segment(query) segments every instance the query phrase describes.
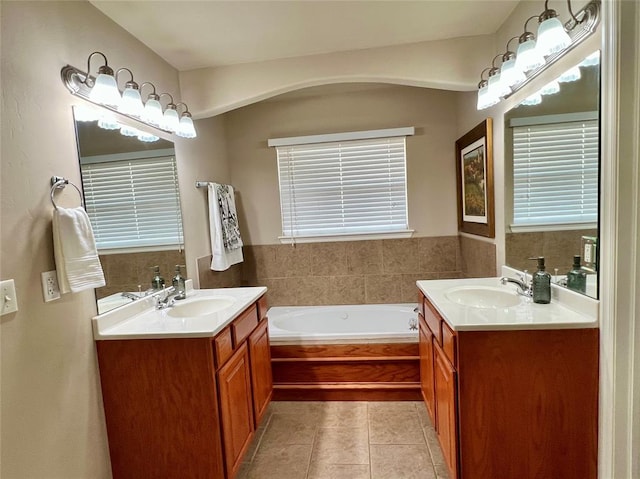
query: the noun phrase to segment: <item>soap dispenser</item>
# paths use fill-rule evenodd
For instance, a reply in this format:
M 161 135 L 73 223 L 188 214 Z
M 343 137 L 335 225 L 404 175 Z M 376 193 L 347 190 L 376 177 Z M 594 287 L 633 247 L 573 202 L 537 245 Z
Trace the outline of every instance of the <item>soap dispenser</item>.
M 151 282 L 151 286 L 154 291 L 162 290 L 165 286 L 165 282 L 164 278 L 160 275 L 160 269 L 158 265 L 151 267 L 154 271 L 154 276 Z
M 532 277 L 532 294 L 534 303 L 545 304 L 550 303 L 551 297 L 551 276 L 545 269 L 545 257 L 530 258 L 537 260 L 537 270 Z
M 586 287 L 587 277 L 586 272 L 582 270 L 581 263 L 581 255 L 574 255 L 573 260 L 573 265 L 571 270 L 567 274 L 567 287 L 572 290 L 582 293 L 586 293 Z
M 176 293 L 175 299 L 185 299 L 186 297 L 185 279 L 181 273 L 181 267 L 187 267 L 184 265 L 175 265 L 175 275 L 172 279 L 172 286 L 173 284 L 175 295 Z

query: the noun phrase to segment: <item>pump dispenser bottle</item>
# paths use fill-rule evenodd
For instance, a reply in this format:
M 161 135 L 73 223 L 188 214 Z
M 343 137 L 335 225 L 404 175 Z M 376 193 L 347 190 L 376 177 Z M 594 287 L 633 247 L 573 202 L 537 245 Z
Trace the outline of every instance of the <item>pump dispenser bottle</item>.
M 531 258 L 537 260 L 537 271 L 532 275 L 533 303 L 546 304 L 550 303 L 551 297 L 551 276 L 545 269 L 545 257 L 539 257 L 537 258 Z
M 572 290 L 582 293 L 586 293 L 586 288 L 587 276 L 585 271 L 581 267 L 581 255 L 574 255 L 573 260 L 573 265 L 571 270 L 567 274 L 567 287 Z
M 160 269 L 158 265 L 151 267 L 154 271 L 154 276 L 152 280 L 151 285 L 152 289 L 156 291 L 161 290 L 165 287 L 165 282 L 164 278 L 160 275 Z
M 174 287 L 174 291 L 176 295 L 174 299 L 185 299 L 186 297 L 185 279 L 181 273 L 181 267 L 185 267 L 185 265 L 175 265 L 175 275 L 172 279 L 172 286 Z

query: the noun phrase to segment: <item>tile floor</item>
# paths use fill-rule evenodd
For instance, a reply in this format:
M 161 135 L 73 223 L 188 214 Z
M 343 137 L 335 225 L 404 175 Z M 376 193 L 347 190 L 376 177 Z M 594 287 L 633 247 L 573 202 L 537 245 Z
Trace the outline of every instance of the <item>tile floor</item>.
M 422 402 L 289 402 L 272 402 L 248 452 L 237 479 L 449 479 L 439 443 Z

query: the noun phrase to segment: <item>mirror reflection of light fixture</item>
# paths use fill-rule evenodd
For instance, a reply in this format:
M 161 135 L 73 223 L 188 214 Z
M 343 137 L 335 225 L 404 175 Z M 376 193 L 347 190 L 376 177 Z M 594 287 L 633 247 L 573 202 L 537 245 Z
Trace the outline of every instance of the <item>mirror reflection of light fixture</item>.
M 540 94 L 543 95 L 549 95 L 557 93 L 560 91 L 560 86 L 558 81 L 557 80 L 553 80 L 547 84 L 540 90 Z
M 566 83 L 576 81 L 581 78 L 581 74 L 579 66 L 574 66 L 569 69 L 562 74 L 557 80 L 560 83 Z
M 63 82 L 69 91 L 73 94 L 113 112 L 117 112 L 129 118 L 169 133 L 177 133 L 180 128 L 180 119 L 172 95 L 164 93 L 172 99 L 164 112 L 154 85 L 149 82 L 142 83 L 140 87 L 134 80 L 133 72 L 127 68 L 120 68 L 115 75 L 113 69 L 108 66 L 108 60 L 102 52 L 93 52 L 88 56 L 86 72 L 70 65 L 63 67 L 61 71 L 61 75 Z M 184 124 L 189 126 L 188 133 L 180 136 L 187 138 L 192 138 L 196 137 L 195 129 L 188 109 L 185 104 L 185 113 L 181 116 L 186 117 Z M 96 77 L 92 76 L 90 65 L 92 58 L 97 55 L 101 56 L 104 60 L 104 64 L 99 67 Z M 98 124 L 111 129 L 121 128 L 115 118 L 101 118 Z M 123 71 L 127 71 L 132 78 L 125 83 L 122 94 L 118 88 L 117 77 Z M 142 89 L 147 84 L 152 86 L 153 90 L 143 102 Z M 148 138 L 158 138 L 155 134 L 143 135 L 146 141 L 156 141 Z M 125 128 L 122 134 L 131 133 L 130 129 Z M 183 126 L 183 130 L 187 132 L 187 126 Z
M 538 91 L 531 95 L 521 102 L 521 105 L 533 106 L 542 103 L 542 96 L 540 92 Z
M 544 10 L 542 14 L 529 17 L 524 24 L 524 32 L 518 37 L 519 45 L 515 54 L 509 50 L 509 43 L 517 37 L 512 38 L 507 42 L 506 51 L 502 56 L 502 66 L 500 70 L 500 94 L 497 99 L 490 95 L 491 78 L 496 75 L 491 75 L 488 82 L 482 79 L 482 74 L 489 69 L 485 69 L 481 75 L 481 81 L 478 85 L 478 99 L 477 106 L 479 110 L 493 106 L 503 98 L 507 98 L 522 88 L 565 54 L 579 44 L 596 30 L 600 17 L 601 0 L 591 0 L 575 16 L 571 8 L 570 0 L 566 0 L 571 19 L 562 25 L 555 11 L 547 8 L 549 0 L 545 0 Z M 536 46 L 536 38 L 532 32 L 527 31 L 527 23 L 535 17 L 540 22 Z M 567 76 L 561 77 L 563 82 L 570 81 L 575 77 L 575 70 L 571 75 L 567 71 Z M 586 66 L 590 60 L 597 63 L 600 59 L 593 59 L 589 57 L 579 66 Z M 552 33 L 557 23 L 562 27 L 557 36 Z M 493 87 L 495 93 L 497 85 Z

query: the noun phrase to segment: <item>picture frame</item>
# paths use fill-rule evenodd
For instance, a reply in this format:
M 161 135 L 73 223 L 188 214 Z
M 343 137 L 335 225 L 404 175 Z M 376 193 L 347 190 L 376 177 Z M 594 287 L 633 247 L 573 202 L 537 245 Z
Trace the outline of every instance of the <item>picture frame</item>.
M 463 232 L 495 239 L 494 171 L 493 166 L 492 119 L 487 118 L 463 136 L 456 141 L 456 166 L 457 188 L 458 229 Z

